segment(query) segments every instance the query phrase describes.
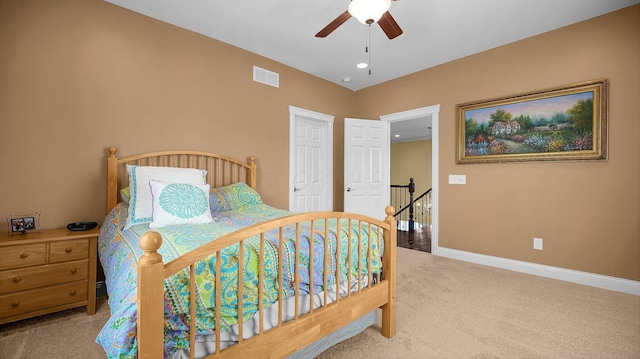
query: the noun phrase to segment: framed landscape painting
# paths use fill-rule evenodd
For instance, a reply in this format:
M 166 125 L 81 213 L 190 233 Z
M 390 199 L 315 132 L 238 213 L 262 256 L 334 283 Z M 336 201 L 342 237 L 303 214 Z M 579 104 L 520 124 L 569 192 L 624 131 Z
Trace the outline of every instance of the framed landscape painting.
M 496 162 L 523 161 L 596 160 L 607 160 L 607 110 L 608 80 L 602 79 L 506 97 L 456 105 L 457 121 L 457 134 L 456 148 L 458 164 Z

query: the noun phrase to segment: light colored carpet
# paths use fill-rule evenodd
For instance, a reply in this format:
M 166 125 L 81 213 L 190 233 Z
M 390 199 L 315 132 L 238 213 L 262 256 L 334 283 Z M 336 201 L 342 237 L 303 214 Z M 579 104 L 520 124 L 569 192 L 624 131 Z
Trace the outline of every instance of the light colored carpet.
M 0 359 L 90 359 L 107 358 L 102 347 L 95 343 L 95 338 L 108 319 L 110 314 L 109 308 L 106 297 L 99 297 L 97 301 L 97 309 L 96 314 L 89 316 L 86 311 L 86 307 L 81 307 L 60 312 L 24 320 L 17 322 L 0 325 Z
M 397 333 L 393 339 L 382 338 L 377 325 L 319 355 L 318 359 L 347 358 L 436 358 L 440 359 L 455 358 L 481 359 L 486 358 L 612 358 L 640 358 L 640 297 L 632 295 L 585 286 L 433 256 L 427 253 L 398 248 Z M 104 358 L 103 349 L 94 343 L 95 337 L 109 314 L 107 302 L 101 297 L 96 315 L 88 316 L 82 309 L 74 310 L 0 326 L 0 359 L 60 358 Z
M 397 335 L 389 340 L 381 336 L 378 328 L 372 327 L 359 335 L 333 347 L 321 355 L 317 359 L 344 358 L 439 358 L 473 359 L 492 358 L 640 358 L 640 297 L 636 296 L 434 256 L 425 253 L 398 248 L 397 303 Z

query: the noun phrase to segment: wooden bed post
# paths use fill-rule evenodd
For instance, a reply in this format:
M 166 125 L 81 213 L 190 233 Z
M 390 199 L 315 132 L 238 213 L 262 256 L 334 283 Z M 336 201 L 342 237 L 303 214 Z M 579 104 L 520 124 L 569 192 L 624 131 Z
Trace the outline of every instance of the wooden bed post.
M 256 161 L 254 156 L 250 156 L 248 163 L 250 167 L 248 171 L 248 175 L 247 182 L 248 185 L 255 190 L 257 190 L 256 174 L 257 170 Z
M 138 262 L 137 325 L 138 358 L 144 358 L 155 359 L 164 357 L 164 285 L 164 266 L 161 255 L 157 251 L 163 242 L 160 233 L 149 231 L 140 237 L 140 246 L 144 252 Z
M 109 156 L 108 157 L 108 162 L 107 195 L 108 195 L 107 202 L 107 215 L 117 204 L 117 195 L 115 196 L 111 195 L 114 193 L 117 193 L 117 159 L 116 155 L 117 151 L 116 147 L 108 147 Z
M 394 336 L 396 331 L 396 264 L 395 260 L 396 256 L 397 240 L 397 225 L 394 216 L 395 210 L 393 206 L 386 206 L 385 211 L 386 215 L 385 222 L 389 224 L 390 230 L 384 230 L 384 243 L 383 266 L 384 270 L 383 275 L 383 279 L 389 281 L 389 295 L 388 302 L 381 307 L 382 311 L 382 326 L 381 331 L 383 336 L 390 338 Z

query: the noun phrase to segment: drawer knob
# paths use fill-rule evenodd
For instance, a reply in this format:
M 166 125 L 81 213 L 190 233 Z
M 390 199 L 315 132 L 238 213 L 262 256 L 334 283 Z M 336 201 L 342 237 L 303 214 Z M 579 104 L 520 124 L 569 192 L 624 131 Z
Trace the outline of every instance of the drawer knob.
M 73 274 L 75 274 L 77 272 L 77 268 L 73 268 L 69 271 Z
M 71 253 L 72 252 L 72 248 L 66 248 L 65 251 L 67 253 Z
M 27 253 L 22 253 L 20 256 L 20 258 L 24 259 L 28 257 L 30 255 Z
M 14 302 L 12 302 L 11 306 L 14 308 L 18 307 L 20 303 L 16 301 Z
M 15 277 L 13 279 L 14 284 L 15 283 L 17 283 L 21 281 L 21 277 L 19 276 Z
M 70 291 L 70 295 L 73 296 L 75 296 L 77 292 L 75 291 L 77 290 L 73 289 Z

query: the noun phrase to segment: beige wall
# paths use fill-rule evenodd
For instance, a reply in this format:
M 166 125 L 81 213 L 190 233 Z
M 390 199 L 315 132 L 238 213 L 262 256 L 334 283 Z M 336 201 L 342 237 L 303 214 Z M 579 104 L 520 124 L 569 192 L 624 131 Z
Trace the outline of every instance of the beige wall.
M 118 146 L 122 155 L 165 149 L 200 149 L 240 158 L 256 155 L 259 166 L 259 190 L 268 204 L 288 207 L 288 105 L 334 115 L 334 181 L 336 210 L 342 208 L 343 117 L 372 118 L 440 103 L 440 246 L 630 279 L 640 280 L 640 140 L 640 103 L 640 5 L 462 59 L 355 93 L 333 84 L 256 55 L 97 0 L 23 1 L 0 1 L 0 216 L 42 210 L 42 223 L 45 228 L 59 227 L 73 220 L 102 220 L 106 204 L 105 155 L 107 146 Z M 579 162 L 455 165 L 455 104 L 518 93 L 604 77 L 610 78 L 609 127 L 609 161 Z M 280 73 L 280 89 L 252 82 L 252 65 Z M 467 174 L 467 186 L 447 186 L 447 174 Z M 532 237 L 544 237 L 545 251 L 532 250 Z
M 117 145 L 122 156 L 163 149 L 199 149 L 242 159 L 255 155 L 258 162 L 258 188 L 269 205 L 288 208 L 288 139 L 290 105 L 336 116 L 334 140 L 342 142 L 343 118 L 354 114 L 349 112 L 355 97 L 354 92 L 275 62 L 203 36 L 152 19 L 99 0 L 65 1 L 1 1 L 0 6 L 0 176 L 0 216 L 41 210 L 43 228 L 59 227 L 76 220 L 103 220 L 106 204 L 106 148 Z M 280 73 L 280 87 L 276 88 L 251 81 L 253 65 Z M 337 170 L 343 167 L 342 151 L 334 158 Z M 342 176 L 336 176 L 336 188 L 342 188 Z
M 636 280 L 640 277 L 640 119 L 640 5 L 458 60 L 358 92 L 357 102 L 363 118 L 440 104 L 439 168 L 440 195 L 439 210 L 439 245 L 448 248 Z M 455 106 L 460 103 L 515 94 L 599 78 L 608 78 L 610 82 L 609 103 L 609 161 L 577 162 L 480 164 L 456 165 L 455 160 Z M 468 178 L 465 186 L 447 184 L 448 174 L 465 174 Z M 544 238 L 544 251 L 532 250 L 533 237 Z
M 404 142 L 390 145 L 390 178 L 391 184 L 407 184 L 410 178 L 414 178 L 414 182 L 416 185 L 416 196 L 431 188 L 432 174 L 432 159 L 431 140 L 423 140 L 421 141 Z

